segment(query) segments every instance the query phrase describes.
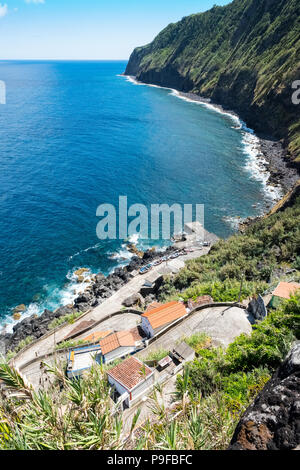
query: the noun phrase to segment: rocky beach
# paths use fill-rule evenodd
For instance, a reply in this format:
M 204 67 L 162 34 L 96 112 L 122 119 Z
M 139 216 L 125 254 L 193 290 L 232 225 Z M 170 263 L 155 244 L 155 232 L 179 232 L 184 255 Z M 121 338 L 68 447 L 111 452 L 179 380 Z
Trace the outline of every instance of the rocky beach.
M 258 164 L 261 170 L 266 176 L 266 185 L 276 188 L 284 194 L 288 192 L 296 183 L 300 179 L 299 167 L 291 162 L 291 158 L 288 158 L 288 153 L 283 140 L 277 140 L 269 136 L 264 135 L 261 133 L 256 133 L 257 141 L 253 146 L 257 151 Z M 223 114 L 232 116 L 241 123 L 241 126 L 248 130 L 246 126 L 241 120 L 240 116 L 236 112 L 231 109 L 215 103 L 209 98 L 205 98 L 193 93 L 187 93 L 175 90 L 174 91 L 177 95 L 182 98 L 190 101 L 202 103 Z M 271 208 L 270 202 L 267 208 Z M 136 77 L 130 77 L 135 80 L 136 80 Z
M 169 254 L 177 249 L 171 246 L 162 251 L 157 251 L 150 249 L 141 254 L 141 256 L 133 256 L 129 264 L 125 266 L 116 268 L 113 272 L 106 277 L 101 272 L 91 278 L 93 279 L 84 292 L 77 297 L 72 305 L 62 306 L 54 311 L 45 310 L 41 316 L 32 315 L 18 322 L 13 328 L 12 334 L 5 334 L 5 330 L 0 336 L 0 354 L 5 354 L 9 351 L 13 351 L 19 344 L 22 341 L 29 337 L 33 339 L 38 339 L 47 333 L 50 323 L 57 319 L 73 313 L 85 312 L 92 308 L 96 307 L 127 283 L 132 277 L 132 273 L 161 257 Z M 85 267 L 78 271 L 78 277 L 81 277 L 83 272 Z M 134 248 L 129 246 L 131 250 Z

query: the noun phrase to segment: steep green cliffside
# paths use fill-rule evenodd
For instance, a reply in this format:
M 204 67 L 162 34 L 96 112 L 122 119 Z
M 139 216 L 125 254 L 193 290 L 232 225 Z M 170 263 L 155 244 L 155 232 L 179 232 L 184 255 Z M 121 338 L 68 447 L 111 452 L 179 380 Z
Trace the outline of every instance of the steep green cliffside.
M 292 104 L 292 83 L 300 78 L 300 0 L 235 0 L 225 7 L 215 7 L 204 13 L 192 15 L 184 18 L 176 24 L 171 24 L 160 33 L 151 44 L 135 49 L 130 58 L 125 74 L 136 76 L 140 81 L 178 89 L 185 92 L 193 92 L 235 111 L 257 132 L 283 140 L 288 149 L 290 159 L 300 167 L 300 105 Z

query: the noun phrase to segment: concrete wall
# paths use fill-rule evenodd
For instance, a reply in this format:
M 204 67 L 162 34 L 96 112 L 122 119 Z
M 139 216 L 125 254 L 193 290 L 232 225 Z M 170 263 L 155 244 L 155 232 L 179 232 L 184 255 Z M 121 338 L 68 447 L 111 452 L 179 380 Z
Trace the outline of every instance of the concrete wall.
M 104 362 L 107 364 L 115 360 L 116 359 L 129 355 L 134 352 L 135 352 L 136 349 L 134 345 L 133 347 L 121 347 L 110 352 L 104 355 Z
M 119 394 L 122 395 L 126 393 L 128 393 L 127 389 L 124 387 L 118 382 L 108 375 L 108 380 L 111 386 L 114 386 Z
M 143 331 L 144 331 L 148 338 L 150 338 L 154 336 L 154 331 L 150 324 L 148 318 L 144 317 L 142 317 L 142 326 L 141 324 Z
M 131 402 L 139 397 L 146 395 L 154 384 L 154 373 L 147 377 L 147 379 L 142 382 L 133 390 L 131 396 L 132 394 Z

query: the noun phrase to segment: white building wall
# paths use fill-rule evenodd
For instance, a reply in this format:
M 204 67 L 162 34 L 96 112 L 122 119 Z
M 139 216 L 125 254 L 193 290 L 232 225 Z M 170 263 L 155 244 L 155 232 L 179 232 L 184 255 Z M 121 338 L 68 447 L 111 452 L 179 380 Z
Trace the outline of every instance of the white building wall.
M 125 393 L 128 393 L 127 389 L 120 384 L 111 377 L 108 374 L 108 380 L 111 386 L 114 386 L 119 394 L 122 395 Z
M 147 337 L 151 337 L 150 338 L 154 336 L 154 331 L 149 322 L 148 318 L 144 317 L 142 317 L 142 325 L 141 325 L 144 332 L 146 333 Z
M 148 377 L 147 378 L 147 379 L 142 382 L 133 390 L 131 394 L 132 398 L 131 401 L 132 401 L 141 396 L 146 395 L 147 395 L 149 391 L 151 386 L 154 385 L 154 373 Z

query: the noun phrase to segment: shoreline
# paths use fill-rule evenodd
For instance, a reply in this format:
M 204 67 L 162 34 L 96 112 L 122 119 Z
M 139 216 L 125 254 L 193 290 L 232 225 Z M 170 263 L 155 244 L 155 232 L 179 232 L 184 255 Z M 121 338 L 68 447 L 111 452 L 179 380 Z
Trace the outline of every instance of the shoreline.
M 0 330 L 0 356 L 15 348 L 19 343 L 29 336 L 38 339 L 47 333 L 49 324 L 54 320 L 64 316 L 80 312 L 84 313 L 91 309 L 95 308 L 115 293 L 132 279 L 132 273 L 136 271 L 159 258 L 170 254 L 177 250 L 176 246 L 172 245 L 160 250 L 149 249 L 143 253 L 143 257 L 139 257 L 135 255 L 130 259 L 128 264 L 121 266 L 117 266 L 110 274 L 106 276 L 100 272 L 92 277 L 90 283 L 86 285 L 86 289 L 79 293 L 71 305 L 63 305 L 52 311 L 45 309 L 43 313 L 38 316 L 35 314 L 22 318 L 14 323 L 11 334 L 4 329 Z M 85 284 L 78 282 L 78 287 Z
M 194 235 L 186 235 L 183 240 L 174 241 L 173 245 L 167 247 L 160 250 L 156 250 L 150 249 L 144 252 L 142 257 L 134 256 L 127 265 L 120 267 L 116 267 L 112 273 L 106 276 L 100 272 L 92 279 L 91 283 L 74 301 L 72 305 L 58 307 L 55 311 L 46 310 L 38 317 L 32 315 L 17 322 L 13 328 L 13 333 L 0 334 L 0 354 L 5 355 L 9 351 L 13 351 L 21 341 L 30 336 L 35 340 L 39 339 L 49 332 L 48 326 L 52 321 L 61 317 L 75 313 L 86 313 L 95 309 L 111 297 L 123 287 L 139 275 L 139 271 L 142 267 L 178 250 L 182 250 L 195 242 Z M 205 236 L 205 241 L 209 242 L 211 246 L 218 241 L 218 237 L 214 234 L 204 230 Z M 151 294 L 145 297 L 145 301 L 150 300 Z M 147 275 L 145 275 L 145 282 L 147 279 Z
M 214 104 L 210 99 L 206 99 L 192 93 L 186 93 L 178 91 L 179 95 L 183 97 L 209 105 L 218 110 L 223 114 L 227 114 L 237 118 L 240 122 L 246 126 L 244 130 L 253 131 L 259 142 L 259 150 L 267 162 L 264 169 L 270 173 L 269 182 L 273 185 L 274 183 L 281 186 L 285 193 L 296 183 L 300 176 L 296 168 L 289 166 L 286 158 L 287 152 L 281 142 L 265 136 L 264 137 L 248 128 L 246 124 L 235 111 L 229 110 L 222 107 L 222 105 Z
M 173 94 L 179 98 L 187 101 L 201 104 L 223 115 L 228 116 L 235 120 L 238 124 L 240 129 L 253 136 L 258 142 L 250 143 L 251 147 L 257 149 L 257 155 L 254 156 L 260 175 L 259 180 L 266 185 L 267 192 L 273 194 L 273 206 L 270 201 L 266 203 L 266 209 L 261 215 L 267 214 L 272 207 L 274 207 L 295 184 L 299 180 L 300 176 L 297 169 L 289 164 L 287 158 L 287 151 L 284 147 L 281 141 L 259 134 L 247 127 L 247 125 L 235 111 L 225 108 L 219 104 L 213 103 L 211 99 L 202 97 L 194 93 L 188 93 L 175 89 L 158 85 L 145 83 L 137 80 L 134 76 L 124 74 L 120 75 L 136 85 L 146 86 L 170 90 Z M 278 190 L 278 196 L 274 194 Z M 248 145 L 244 142 L 244 146 Z
M 140 82 L 134 77 L 123 74 L 121 76 L 136 84 L 170 90 L 177 97 L 190 102 L 197 102 L 204 105 L 214 111 L 230 117 L 236 122 L 236 129 L 245 131 L 245 136 L 249 136 L 249 142 L 243 141 L 245 152 L 249 156 L 249 172 L 256 173 L 255 178 L 259 180 L 270 190 L 262 214 L 244 219 L 241 224 L 245 224 L 249 219 L 255 220 L 268 213 L 283 196 L 280 191 L 286 192 L 299 178 L 297 170 L 288 166 L 285 159 L 286 153 L 281 142 L 259 137 L 252 132 L 234 111 L 224 109 L 221 105 L 212 103 L 210 99 L 203 98 L 193 93 L 185 93 L 171 88 Z M 83 284 L 77 283 L 79 290 L 70 305 L 59 306 L 55 311 L 46 310 L 38 316 L 34 314 L 25 316 L 11 325 L 11 332 L 7 333 L 4 326 L 0 331 L 0 338 L 12 336 L 19 330 L 21 325 L 28 329 L 30 324 L 37 329 L 39 335 L 39 323 L 43 324 L 42 329 L 55 318 L 80 310 L 85 311 L 89 308 L 93 308 L 99 304 L 97 298 L 101 302 L 117 291 L 121 286 L 128 281 L 127 276 L 133 263 L 138 267 L 142 266 L 144 262 L 136 264 L 137 257 L 133 256 L 126 265 L 122 264 L 117 266 L 110 275 L 105 276 L 101 273 L 90 276 L 90 280 L 85 289 Z M 154 252 L 149 248 L 145 253 L 148 258 L 148 262 L 173 250 L 173 246 Z M 251 164 L 251 159 L 255 161 L 255 169 Z M 102 291 L 97 291 L 100 281 Z M 240 223 L 238 223 L 235 231 L 239 231 Z M 253 155 L 249 155 L 253 149 Z

